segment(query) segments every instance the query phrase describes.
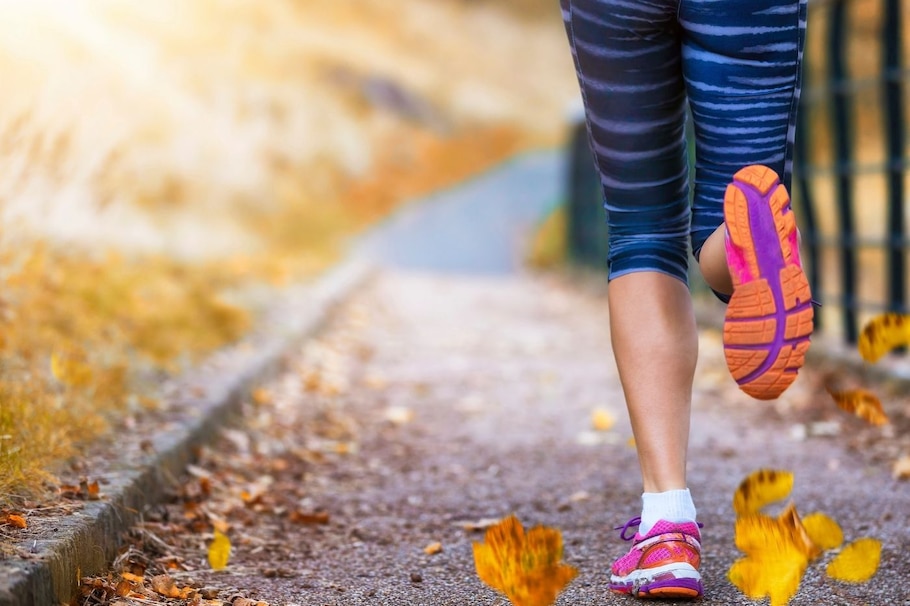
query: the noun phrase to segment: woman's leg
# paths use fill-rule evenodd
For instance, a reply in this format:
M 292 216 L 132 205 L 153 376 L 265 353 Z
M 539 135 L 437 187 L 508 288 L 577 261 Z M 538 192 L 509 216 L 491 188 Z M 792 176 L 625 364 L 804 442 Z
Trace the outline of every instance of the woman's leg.
M 631 551 L 612 565 L 611 588 L 617 592 L 668 597 L 695 597 L 702 594 L 699 572 L 699 536 L 693 503 L 686 487 L 686 460 L 692 387 L 697 351 L 697 335 L 687 284 L 689 213 L 687 161 L 684 131 L 685 103 L 680 61 L 676 0 L 561 0 L 585 105 L 591 144 L 601 176 L 609 231 L 609 306 L 613 348 L 636 441 L 644 489 L 641 523 Z M 644 557 L 643 537 L 653 538 L 666 547 Z
M 683 67 L 695 125 L 696 141 L 696 180 L 692 228 L 693 248 L 707 283 L 719 293 L 734 293 L 728 306 L 724 332 L 725 353 L 731 372 L 744 391 L 759 399 L 774 399 L 795 380 L 798 369 L 802 366 L 812 330 L 811 294 L 799 258 L 796 228 L 786 190 L 790 181 L 806 13 L 806 0 L 681 0 L 679 17 L 683 32 Z
M 608 291 L 612 343 L 633 429 L 645 493 L 657 493 L 686 488 L 686 456 L 689 436 L 691 396 L 698 346 L 695 324 L 688 287 L 677 279 L 657 272 L 638 272 L 624 275 L 611 281 Z
M 614 351 L 635 435 L 646 493 L 686 487 L 685 466 L 692 381 L 696 352 L 696 338 L 686 283 L 689 214 L 687 165 L 684 133 L 685 101 L 679 53 L 675 1 L 620 3 L 604 0 L 563 0 L 563 7 L 585 105 L 591 143 L 602 180 L 610 242 L 610 273 L 609 302 Z

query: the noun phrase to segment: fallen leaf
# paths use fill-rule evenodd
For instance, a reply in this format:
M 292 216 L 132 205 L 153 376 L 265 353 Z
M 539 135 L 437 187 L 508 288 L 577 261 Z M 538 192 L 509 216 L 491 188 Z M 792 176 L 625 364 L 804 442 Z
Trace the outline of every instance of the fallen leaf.
M 144 583 L 144 576 L 140 575 L 133 574 L 128 572 L 121 573 L 121 577 L 126 580 L 135 583 Z
M 778 470 L 760 469 L 747 476 L 741 483 L 735 493 L 733 501 L 734 511 L 739 515 L 754 513 L 769 504 L 783 499 L 789 495 L 792 490 L 794 479 L 792 472 Z
M 125 579 L 121 579 L 118 583 L 115 590 L 117 595 L 120 597 L 127 597 L 132 593 L 133 589 L 133 583 Z
M 827 550 L 839 547 L 843 542 L 844 538 L 843 533 L 839 525 L 833 519 L 821 512 L 814 512 L 804 517 L 802 521 L 804 527 L 814 543 L 822 550 Z
M 728 579 L 747 596 L 753 599 L 770 597 L 772 606 L 785 606 L 796 593 L 809 561 L 806 546 L 794 531 L 792 524 L 793 519 L 788 516 L 783 519 L 775 518 L 758 513 L 750 513 L 737 518 L 735 526 L 735 545 L 747 555 L 735 562 L 728 572 Z
M 582 490 L 572 494 L 569 498 L 569 502 L 579 502 L 587 500 L 590 498 L 590 494 L 586 491 Z
M 910 479 L 910 455 L 905 455 L 896 460 L 893 466 L 892 471 L 893 476 L 895 479 L 902 480 Z
M 807 565 L 805 558 L 794 549 L 784 549 L 776 553 L 773 559 L 749 557 L 738 559 L 731 567 L 728 573 L 728 578 L 743 594 L 752 599 L 757 600 L 769 597 L 771 606 L 786 606 L 797 591 Z
M 268 388 L 260 387 L 251 391 L 251 397 L 254 403 L 261 406 L 273 403 L 273 397 L 272 393 Z
M 2 518 L 0 518 L 0 523 L 6 524 L 14 527 L 20 529 L 26 529 L 28 525 L 27 521 L 24 516 L 17 514 L 7 514 Z
M 862 583 L 872 578 L 878 569 L 881 552 L 881 542 L 872 538 L 862 538 L 846 546 L 827 567 L 826 572 L 830 577 L 841 581 L 853 583 Z
M 214 529 L 214 538 L 208 549 L 208 560 L 212 569 L 217 571 L 226 568 L 230 557 L 231 549 L 231 543 L 229 538 L 219 530 Z
M 385 410 L 384 416 L 386 420 L 396 425 L 403 425 L 411 422 L 414 418 L 414 411 L 408 408 L 401 406 L 391 406 Z
M 328 524 L 330 520 L 330 515 L 326 512 L 302 512 L 294 509 L 289 515 L 290 521 L 301 524 Z
M 811 561 L 821 556 L 822 550 L 813 540 L 811 536 L 806 529 L 796 509 L 795 505 L 792 503 L 776 518 L 782 527 L 789 533 L 789 537 L 795 547 Z
M 842 391 L 838 391 L 828 388 L 828 392 L 842 410 L 851 413 L 873 425 L 883 425 L 890 422 L 878 397 L 873 393 L 864 389 L 857 389 Z
M 433 542 L 429 544 L 424 548 L 424 552 L 428 555 L 435 555 L 441 552 L 443 549 L 442 543 L 437 541 L 438 542 Z
M 172 598 L 179 598 L 182 592 L 178 589 L 173 578 L 166 574 L 153 576 L 150 582 L 152 590 L 165 597 Z
M 516 606 L 550 606 L 555 602 L 559 594 L 578 573 L 574 567 L 561 563 L 563 552 L 562 536 L 558 530 L 541 526 L 534 527 L 526 533 L 516 516 L 511 516 L 486 531 L 484 543 L 475 542 L 473 546 L 475 565 L 478 576 L 484 583 L 505 595 Z
M 80 484 L 80 488 L 82 492 L 88 500 L 96 500 L 100 499 L 100 487 L 98 481 L 89 482 L 85 479 L 83 479 Z
M 615 423 L 615 418 L 608 410 L 600 408 L 592 410 L 591 420 L 592 426 L 595 431 L 608 431 L 614 427 Z
M 874 363 L 892 350 L 901 346 L 910 345 L 910 314 L 886 313 L 875 317 L 866 324 L 859 338 L 858 347 L 860 354 L 864 360 Z

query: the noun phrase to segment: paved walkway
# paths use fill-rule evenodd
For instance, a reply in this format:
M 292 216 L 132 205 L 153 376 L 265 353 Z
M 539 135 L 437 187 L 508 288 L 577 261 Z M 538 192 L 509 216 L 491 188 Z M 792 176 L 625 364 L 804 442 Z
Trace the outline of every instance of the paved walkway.
M 308 469 L 299 488 L 306 504 L 330 512 L 330 525 L 282 527 L 273 562 L 268 548 L 236 553 L 234 584 L 273 604 L 490 605 L 506 603 L 475 578 L 471 544 L 482 535 L 466 531 L 460 523 L 515 514 L 527 525 L 547 524 L 565 532 L 567 560 L 581 571 L 558 604 L 624 604 L 632 601 L 607 594 L 606 568 L 626 547 L 611 529 L 638 513 L 640 488 L 636 459 L 609 343 L 608 321 L 602 289 L 520 272 L 515 251 L 529 229 L 555 201 L 561 170 L 557 154 L 544 153 L 520 158 L 505 168 L 401 212 L 378 231 L 363 250 L 387 266 L 384 272 L 350 304 L 320 341 L 301 353 L 286 376 L 272 386 L 284 425 L 297 428 L 299 444 L 317 447 L 329 437 L 342 440 L 344 454 L 331 454 Z M 793 499 L 801 512 L 824 511 L 841 523 L 848 541 L 868 535 L 884 540 L 882 565 L 873 582 L 855 586 L 836 583 L 824 576 L 824 562 L 813 563 L 793 604 L 909 604 L 910 569 L 905 562 L 910 540 L 910 483 L 892 481 L 886 465 L 845 449 L 846 435 L 871 431 L 835 409 L 822 389 L 823 376 L 809 368 L 779 403 L 758 403 L 741 394 L 725 371 L 718 334 L 706 330 L 701 337 L 702 350 L 694 408 L 690 476 L 705 535 L 706 604 L 750 604 L 724 578 L 734 559 L 732 495 L 743 476 L 761 467 L 791 469 L 796 475 Z M 338 383 L 326 396 L 305 387 L 315 368 Z M 592 431 L 592 410 L 607 409 L 618 421 L 609 432 Z M 263 579 L 261 570 L 293 569 L 289 578 Z M 422 549 L 433 540 L 442 542 L 443 552 L 427 556 Z M 827 437 L 805 437 L 806 428 L 826 428 Z M 275 541 L 274 528 L 264 532 L 259 541 Z M 277 474 L 276 485 L 293 481 Z
M 270 442 L 279 458 L 292 447 L 328 450 L 340 439 L 344 454 L 327 454 L 295 485 L 307 506 L 331 513 L 328 526 L 256 526 L 241 529 L 250 548 L 238 548 L 232 584 L 272 604 L 381 605 L 505 604 L 474 575 L 471 543 L 482 535 L 465 531 L 459 523 L 516 514 L 526 525 L 547 524 L 565 532 L 567 560 L 581 572 L 558 603 L 562 605 L 625 604 L 631 600 L 608 595 L 606 568 L 626 547 L 610 529 L 637 513 L 640 487 L 618 380 L 613 368 L 603 297 L 560 282 L 527 276 L 476 277 L 390 271 L 381 276 L 339 316 L 333 329 L 298 357 L 290 371 L 273 385 L 283 432 L 260 426 L 252 442 Z M 840 522 L 848 540 L 870 535 L 884 540 L 883 565 L 872 583 L 855 586 L 832 582 L 824 576 L 824 562 L 813 563 L 793 604 L 906 604 L 909 484 L 892 482 L 884 466 L 867 466 L 831 438 L 793 439 L 794 419 L 829 418 L 827 400 L 815 391 L 814 375 L 808 371 L 777 405 L 752 401 L 740 394 L 723 370 L 717 334 L 704 333 L 695 406 L 690 475 L 705 534 L 706 604 L 749 604 L 724 578 L 734 559 L 732 495 L 742 477 L 760 467 L 791 469 L 797 478 L 793 498 L 801 512 L 824 511 Z M 592 432 L 591 412 L 603 407 L 618 419 L 614 430 Z M 294 465 L 286 472 L 273 473 L 276 487 L 293 484 Z M 289 578 L 263 579 L 262 570 L 292 569 Z M 443 543 L 443 552 L 429 557 L 422 549 L 434 540 Z M 312 391 L 314 371 L 328 389 Z M 290 426 L 296 439 L 279 447 Z M 224 583 L 224 577 L 208 575 L 206 583 Z

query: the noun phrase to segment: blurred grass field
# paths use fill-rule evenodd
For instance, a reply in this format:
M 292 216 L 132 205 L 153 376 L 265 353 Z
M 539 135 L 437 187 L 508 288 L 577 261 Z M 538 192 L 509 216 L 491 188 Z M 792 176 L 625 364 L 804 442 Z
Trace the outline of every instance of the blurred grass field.
M 523 149 L 556 144 L 561 140 L 565 108 L 578 92 L 556 2 L 533 0 L 269 0 L 161 0 L 145 4 L 123 0 L 0 0 L 0 67 L 6 83 L 0 105 L 0 505 L 53 487 L 55 465 L 110 428 L 110 419 L 155 407 L 156 383 L 147 379 L 178 373 L 207 353 L 240 338 L 255 320 L 255 310 L 237 304 L 245 287 L 265 283 L 276 287 L 311 277 L 342 255 L 346 241 L 404 201 L 471 175 Z

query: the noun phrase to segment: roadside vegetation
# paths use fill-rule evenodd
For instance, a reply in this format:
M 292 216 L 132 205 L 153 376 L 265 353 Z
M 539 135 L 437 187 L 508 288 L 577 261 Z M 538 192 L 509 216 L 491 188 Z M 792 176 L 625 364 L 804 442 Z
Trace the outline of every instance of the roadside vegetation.
M 264 284 L 276 288 L 313 277 L 344 254 L 345 242 L 403 202 L 464 178 L 522 150 L 559 143 L 565 107 L 576 91 L 556 3 L 491 1 L 280 0 L 266 3 L 238 0 L 137 3 L 107 0 L 66 2 L 0 3 L 0 66 L 7 82 L 0 108 L 0 506 L 54 488 L 54 466 L 106 431 L 115 416 L 157 406 L 158 386 L 214 350 L 241 338 L 253 323 L 261 303 L 243 294 Z

